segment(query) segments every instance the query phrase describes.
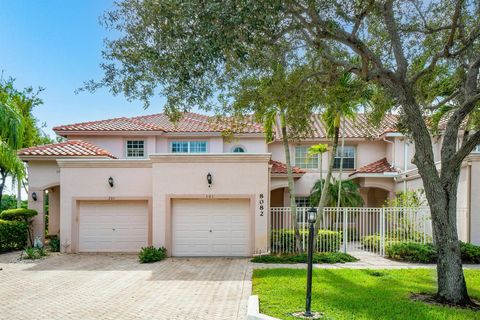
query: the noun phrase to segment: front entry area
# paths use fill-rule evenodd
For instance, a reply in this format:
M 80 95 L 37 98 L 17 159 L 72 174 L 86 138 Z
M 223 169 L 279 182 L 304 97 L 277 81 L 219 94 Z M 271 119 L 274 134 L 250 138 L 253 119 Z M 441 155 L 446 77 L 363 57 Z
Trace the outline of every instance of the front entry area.
M 249 256 L 252 254 L 251 245 L 251 236 L 250 203 L 249 199 L 174 199 L 172 202 L 172 256 Z
M 147 246 L 148 238 L 148 201 L 79 201 L 79 252 L 136 252 L 140 251 L 141 247 Z

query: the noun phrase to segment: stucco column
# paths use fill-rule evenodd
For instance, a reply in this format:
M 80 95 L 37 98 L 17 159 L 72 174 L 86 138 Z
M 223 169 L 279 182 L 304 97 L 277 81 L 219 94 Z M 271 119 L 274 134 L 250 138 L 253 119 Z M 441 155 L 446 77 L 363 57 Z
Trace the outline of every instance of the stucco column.
M 50 189 L 48 194 L 49 196 L 49 210 L 48 214 L 49 218 L 48 229 L 48 235 L 58 235 L 60 230 L 60 187 L 55 187 Z
M 43 244 L 45 236 L 45 223 L 44 200 L 44 191 L 40 190 L 32 189 L 29 193 L 28 203 L 28 207 L 37 211 L 38 213 L 33 219 L 32 229 L 33 231 L 33 241 L 38 236 L 41 240 Z M 36 194 L 36 202 L 33 198 L 34 193 Z

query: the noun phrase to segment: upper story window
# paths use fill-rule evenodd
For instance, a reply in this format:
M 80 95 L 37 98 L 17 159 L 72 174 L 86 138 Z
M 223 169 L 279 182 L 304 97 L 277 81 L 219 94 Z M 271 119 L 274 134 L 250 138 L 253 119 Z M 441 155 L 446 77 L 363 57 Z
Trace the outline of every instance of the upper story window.
M 343 161 L 342 165 L 343 169 L 355 169 L 355 147 L 351 146 L 344 146 L 343 151 L 342 153 L 342 150 L 341 146 L 337 148 L 336 155 L 334 161 L 334 169 L 339 169 L 341 160 L 343 157 Z
M 126 157 L 129 158 L 144 158 L 145 156 L 145 144 L 144 140 L 127 140 L 126 143 Z
M 298 168 L 313 169 L 318 169 L 319 165 L 319 160 L 318 155 L 315 155 L 311 157 L 308 157 L 308 150 L 309 146 L 296 146 L 295 149 L 295 166 L 300 167 Z
M 205 141 L 175 141 L 171 142 L 171 152 L 174 153 L 206 153 L 207 151 L 207 142 Z
M 478 145 L 474 148 L 472 152 L 475 153 L 480 153 L 480 144 Z
M 233 153 L 242 153 L 246 152 L 245 148 L 241 146 L 235 146 L 232 150 Z

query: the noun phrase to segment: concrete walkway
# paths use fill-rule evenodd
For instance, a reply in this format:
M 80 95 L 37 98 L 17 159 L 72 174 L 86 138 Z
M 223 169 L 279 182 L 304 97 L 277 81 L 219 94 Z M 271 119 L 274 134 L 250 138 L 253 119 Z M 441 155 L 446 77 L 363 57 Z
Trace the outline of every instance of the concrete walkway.
M 356 257 L 360 261 L 349 263 L 325 264 L 314 264 L 314 268 L 335 269 L 402 269 L 425 268 L 436 268 L 436 264 L 429 264 L 411 263 L 395 261 L 391 260 L 370 252 L 356 252 L 350 254 Z M 268 264 L 250 263 L 253 269 L 278 268 L 306 268 L 307 264 Z M 465 264 L 463 269 L 480 269 L 480 264 Z

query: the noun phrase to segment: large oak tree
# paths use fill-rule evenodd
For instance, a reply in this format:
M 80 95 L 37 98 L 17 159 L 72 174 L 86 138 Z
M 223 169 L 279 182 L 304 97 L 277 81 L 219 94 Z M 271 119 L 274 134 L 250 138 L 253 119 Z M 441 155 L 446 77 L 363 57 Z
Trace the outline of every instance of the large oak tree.
M 461 163 L 480 141 L 480 131 L 476 120 L 480 97 L 479 78 L 480 56 L 480 3 L 476 0 L 397 0 L 376 1 L 372 0 L 300 0 L 296 1 L 218 0 L 203 1 L 187 0 L 125 0 L 117 2 L 116 8 L 105 14 L 103 21 L 107 27 L 118 31 L 118 38 L 107 40 L 104 55 L 105 78 L 87 83 L 86 88 L 94 90 L 105 85 L 115 93 L 122 93 L 132 99 L 142 99 L 147 106 L 157 93 L 167 96 L 166 110 L 175 116 L 178 112 L 196 106 L 208 110 L 217 100 L 217 95 L 228 90 L 229 84 L 234 83 L 246 75 L 261 74 L 270 61 L 273 51 L 289 52 L 291 61 L 322 61 L 377 85 L 385 93 L 385 101 L 391 102 L 390 107 L 376 110 L 378 114 L 395 107 L 403 116 L 404 127 L 411 134 L 416 146 L 414 161 L 424 182 L 426 196 L 431 209 L 435 242 L 439 256 L 437 268 L 438 278 L 437 298 L 441 301 L 457 304 L 470 304 L 462 269 L 456 223 L 457 186 Z M 441 171 L 436 165 L 433 154 L 429 118 L 439 112 L 447 122 L 441 152 Z M 306 77 L 318 75 L 314 72 Z

